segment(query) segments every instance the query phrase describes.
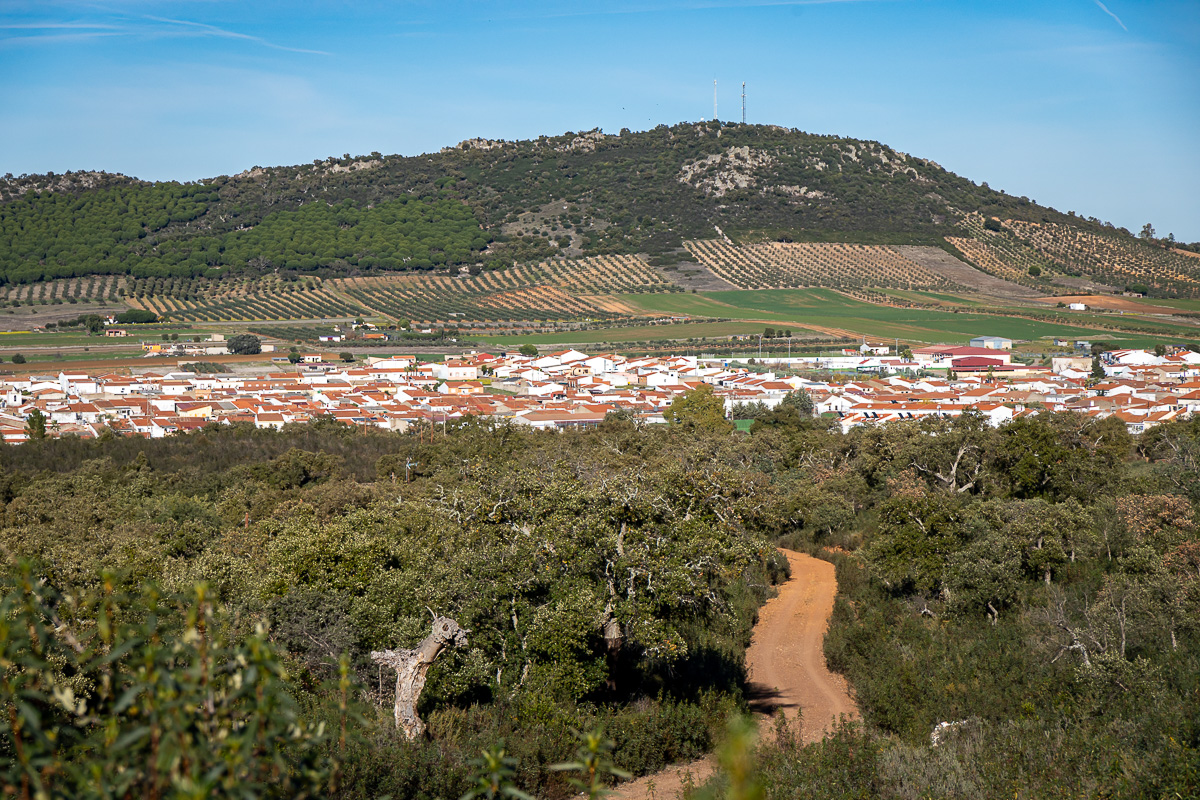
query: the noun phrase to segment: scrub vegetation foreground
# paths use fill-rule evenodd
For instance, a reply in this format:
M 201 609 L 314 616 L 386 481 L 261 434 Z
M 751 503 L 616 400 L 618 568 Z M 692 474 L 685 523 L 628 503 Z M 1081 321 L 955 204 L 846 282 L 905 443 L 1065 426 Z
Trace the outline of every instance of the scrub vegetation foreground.
M 991 429 L 973 414 L 840 432 L 789 407 L 759 418 L 750 434 L 736 432 L 699 395 L 681 398 L 666 427 L 642 428 L 615 415 L 588 432 L 540 433 L 474 422 L 409 436 L 355 429 L 328 420 L 273 432 L 233 425 L 159 440 L 46 440 L 0 449 L 0 538 L 6 566 L 0 593 L 0 786 L 5 797 L 519 797 L 561 798 L 722 748 L 720 772 L 698 794 L 772 798 L 1193 797 L 1200 794 L 1200 547 L 1196 522 L 1200 421 L 1172 423 L 1132 439 L 1119 420 L 1043 414 Z M 828 665 L 848 678 L 863 718 L 811 745 L 786 726 L 757 744 L 738 721 L 751 707 L 743 658 L 758 609 L 788 573 L 776 546 L 805 550 L 836 564 L 840 592 L 824 645 Z M 411 649 L 430 632 L 431 613 L 452 619 L 465 633 L 432 664 L 417 710 L 428 729 L 410 742 L 392 721 L 394 674 L 371 659 L 371 651 Z

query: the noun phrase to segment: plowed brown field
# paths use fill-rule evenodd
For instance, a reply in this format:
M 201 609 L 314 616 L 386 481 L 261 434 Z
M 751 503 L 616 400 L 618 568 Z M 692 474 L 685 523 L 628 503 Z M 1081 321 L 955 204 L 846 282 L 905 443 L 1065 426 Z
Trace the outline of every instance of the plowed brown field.
M 1074 303 L 1083 303 L 1089 308 L 1115 310 L 1139 313 L 1154 313 L 1154 309 L 1125 297 L 1109 295 L 1080 295 L 1076 296 L 1062 296 L 1037 298 L 1037 302 L 1054 305 L 1060 302 L 1068 305 Z

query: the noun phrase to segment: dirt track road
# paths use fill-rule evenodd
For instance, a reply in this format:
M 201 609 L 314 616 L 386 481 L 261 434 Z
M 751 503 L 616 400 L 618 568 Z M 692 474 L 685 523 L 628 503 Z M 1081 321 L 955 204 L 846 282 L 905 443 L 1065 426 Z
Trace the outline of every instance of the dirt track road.
M 841 717 L 857 718 L 858 712 L 844 679 L 827 670 L 823 650 L 823 639 L 832 611 L 837 588 L 834 565 L 798 552 L 780 549 L 791 565 L 791 577 L 762 608 L 746 656 L 751 685 L 752 705 L 758 717 L 760 736 L 771 736 L 771 726 L 764 723 L 769 715 L 780 712 L 790 719 L 801 713 L 801 737 L 805 743 L 818 742 Z M 623 785 L 613 796 L 625 800 L 673 800 L 689 779 L 696 784 L 706 781 L 716 766 L 710 756 L 688 764 L 673 766 Z
M 791 565 L 791 577 L 778 594 L 763 606 L 746 656 L 752 690 L 761 693 L 757 702 L 765 713 L 780 712 L 791 718 L 801 711 L 801 736 L 806 743 L 818 741 L 836 724 L 840 716 L 857 718 L 857 710 L 842 676 L 831 673 L 826 667 L 823 644 L 837 589 L 834 564 L 804 554 L 781 549 Z

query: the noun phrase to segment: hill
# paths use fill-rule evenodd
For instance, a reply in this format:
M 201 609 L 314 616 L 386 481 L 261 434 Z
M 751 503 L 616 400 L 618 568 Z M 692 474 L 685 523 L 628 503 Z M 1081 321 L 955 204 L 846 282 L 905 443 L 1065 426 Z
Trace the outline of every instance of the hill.
M 262 168 L 190 183 L 152 183 L 98 171 L 0 179 L 0 306 L 101 303 L 144 308 L 178 321 L 320 320 L 361 314 L 435 324 L 470 322 L 488 326 L 629 318 L 638 314 L 622 296 L 662 292 L 825 287 L 844 291 L 907 290 L 971 292 L 1010 299 L 1134 289 L 1162 297 L 1200 294 L 1200 258 L 1101 222 L 993 190 L 879 143 L 768 126 L 708 122 L 609 135 L 595 131 L 514 142 L 475 139 L 422 156 L 345 155 L 302 165 Z

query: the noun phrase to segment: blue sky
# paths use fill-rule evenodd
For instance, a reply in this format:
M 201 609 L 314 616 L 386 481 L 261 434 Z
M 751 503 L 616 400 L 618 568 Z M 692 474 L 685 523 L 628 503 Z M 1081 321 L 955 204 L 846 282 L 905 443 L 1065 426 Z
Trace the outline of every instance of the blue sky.
M 934 161 L 973 180 L 1136 230 L 1147 221 L 1185 241 L 1200 241 L 1200 3 L 1190 0 L 1050 0 L 1019 2 L 924 0 L 566 2 L 405 1 L 277 2 L 206 0 L 85 2 L 0 0 L 0 174 L 99 168 L 149 179 L 193 180 L 262 165 L 292 164 L 344 153 L 419 154 L 475 136 L 510 139 L 589 129 L 636 129 L 712 117 L 712 80 L 717 79 L 720 118 L 740 118 L 740 83 L 747 82 L 748 120 L 880 141 Z

